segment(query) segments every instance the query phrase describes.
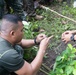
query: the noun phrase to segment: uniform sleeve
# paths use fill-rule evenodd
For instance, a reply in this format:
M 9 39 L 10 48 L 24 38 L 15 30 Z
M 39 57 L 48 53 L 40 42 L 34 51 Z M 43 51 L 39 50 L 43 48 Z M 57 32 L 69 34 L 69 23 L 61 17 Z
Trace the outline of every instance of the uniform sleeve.
M 19 53 L 15 51 L 17 50 L 13 50 L 12 48 L 12 50 L 8 52 L 3 56 L 1 62 L 2 60 L 2 65 L 7 71 L 11 72 L 19 70 L 21 67 L 22 69 L 22 67 L 24 64 L 24 60 L 22 56 L 23 55 L 17 54 Z

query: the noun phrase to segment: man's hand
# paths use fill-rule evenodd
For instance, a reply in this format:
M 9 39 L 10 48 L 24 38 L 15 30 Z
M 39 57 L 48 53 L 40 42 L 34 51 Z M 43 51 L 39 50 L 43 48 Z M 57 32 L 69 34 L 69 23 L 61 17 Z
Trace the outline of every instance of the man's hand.
M 49 36 L 51 37 L 47 37 L 42 40 L 39 47 L 41 49 L 39 50 L 44 50 L 45 51 L 48 46 L 50 42 L 49 43 L 50 39 L 54 36 Z
M 39 43 L 45 38 L 46 38 L 46 35 L 44 34 L 39 34 L 36 38 L 36 42 Z
M 62 38 L 61 36 L 62 41 L 64 41 L 65 43 L 69 43 L 67 42 L 71 41 L 72 32 L 70 31 L 66 31 L 62 34 Z
M 72 34 L 74 32 L 70 31 L 64 31 L 66 32 L 62 33 L 62 36 L 68 34 Z

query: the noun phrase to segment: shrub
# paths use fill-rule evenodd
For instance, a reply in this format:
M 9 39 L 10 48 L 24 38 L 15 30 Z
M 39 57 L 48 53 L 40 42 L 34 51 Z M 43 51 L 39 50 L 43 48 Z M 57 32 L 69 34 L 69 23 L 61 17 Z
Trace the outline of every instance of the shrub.
M 69 46 L 65 49 L 67 50 L 65 50 L 58 56 L 57 57 L 55 63 L 53 67 L 53 69 L 50 73 L 49 75 L 76 75 L 76 61 L 75 56 L 76 58 L 75 52 L 76 54 L 76 48 L 72 48 L 74 47 L 70 44 L 67 45 Z

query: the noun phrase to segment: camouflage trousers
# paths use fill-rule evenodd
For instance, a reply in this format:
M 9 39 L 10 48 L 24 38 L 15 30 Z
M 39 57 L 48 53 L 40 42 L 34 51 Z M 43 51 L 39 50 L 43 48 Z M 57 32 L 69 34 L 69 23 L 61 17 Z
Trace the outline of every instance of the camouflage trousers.
M 34 5 L 34 1 L 36 0 L 23 0 L 23 5 L 26 12 L 27 12 L 28 16 L 35 16 L 36 15 Z
M 26 12 L 27 12 L 28 16 L 36 16 L 34 5 L 34 1 L 37 1 L 35 0 L 23 0 L 23 5 Z M 49 2 L 51 0 L 38 0 L 39 3 Z
M 23 4 L 22 0 L 4 0 L 0 0 L 1 1 L 2 1 L 3 1 L 3 6 L 4 6 L 4 1 L 6 5 L 8 9 L 8 12 L 10 12 L 10 6 L 13 10 L 14 14 L 18 14 L 23 20 L 25 20 L 25 16 L 23 12 Z M 4 9 L 2 6 L 0 10 L 1 11 L 3 12 Z M 0 6 L 1 6 L 1 5 L 0 4 Z
M 0 0 L 0 19 L 1 19 L 4 13 L 4 0 Z

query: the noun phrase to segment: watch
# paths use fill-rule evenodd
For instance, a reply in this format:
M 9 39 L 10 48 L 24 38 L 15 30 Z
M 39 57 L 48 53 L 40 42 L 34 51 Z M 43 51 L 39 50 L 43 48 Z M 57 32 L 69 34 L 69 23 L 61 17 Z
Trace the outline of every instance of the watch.
M 41 44 L 38 42 L 37 44 L 36 39 L 36 38 L 34 38 L 34 43 L 37 45 Z
M 76 41 L 74 38 L 74 34 L 72 34 L 71 39 L 70 37 L 71 41 L 75 41 L 74 42 Z

